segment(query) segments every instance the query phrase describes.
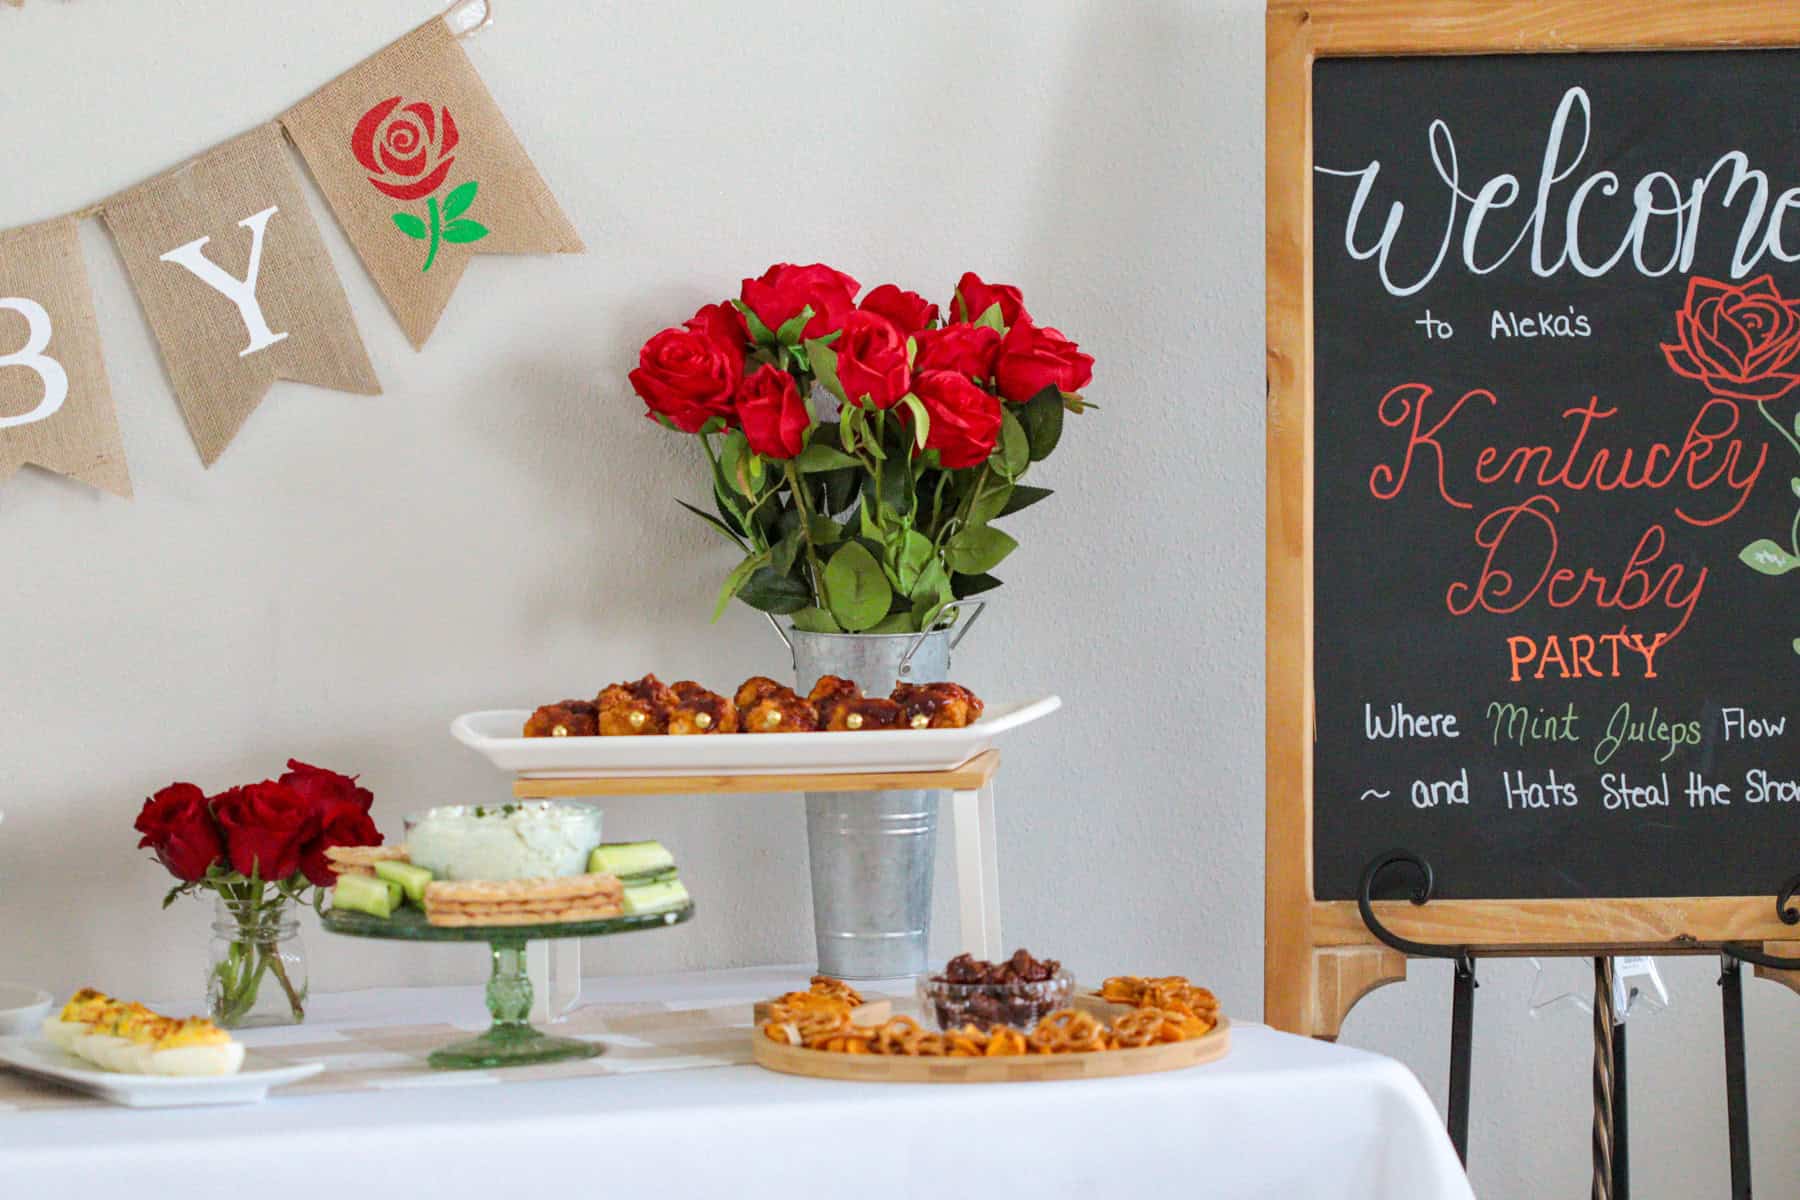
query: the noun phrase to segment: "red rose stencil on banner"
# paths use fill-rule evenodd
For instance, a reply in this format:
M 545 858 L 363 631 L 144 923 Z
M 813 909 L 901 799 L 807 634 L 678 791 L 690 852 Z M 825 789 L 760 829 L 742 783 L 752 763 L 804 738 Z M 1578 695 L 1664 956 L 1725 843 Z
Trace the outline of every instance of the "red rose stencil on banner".
M 344 230 L 415 348 L 424 345 L 474 253 L 579 253 L 585 248 L 457 41 L 442 21 L 433 20 L 371 57 L 283 115 L 281 121 L 308 164 Z

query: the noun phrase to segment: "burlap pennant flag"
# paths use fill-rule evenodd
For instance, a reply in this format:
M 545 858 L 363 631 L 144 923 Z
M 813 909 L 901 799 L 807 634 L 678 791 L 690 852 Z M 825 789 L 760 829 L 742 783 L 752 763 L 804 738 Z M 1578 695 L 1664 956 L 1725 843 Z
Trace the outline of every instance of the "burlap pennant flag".
M 27 462 L 75 478 L 119 496 L 132 494 L 121 439 L 105 369 L 98 327 L 73 216 L 0 233 L 0 481 L 10 476 Z
M 104 203 L 103 212 L 160 346 L 179 404 L 204 463 L 212 465 L 277 378 L 362 394 L 379 394 L 380 388 L 355 325 L 349 303 L 305 201 L 300 183 L 275 125 L 268 124 L 243 135 L 197 159 Z
M 280 117 L 337 217 L 415 348 L 422 347 L 437 323 L 470 258 L 475 253 L 582 252 L 584 246 L 464 52 L 442 20 L 432 20 L 343 75 Z

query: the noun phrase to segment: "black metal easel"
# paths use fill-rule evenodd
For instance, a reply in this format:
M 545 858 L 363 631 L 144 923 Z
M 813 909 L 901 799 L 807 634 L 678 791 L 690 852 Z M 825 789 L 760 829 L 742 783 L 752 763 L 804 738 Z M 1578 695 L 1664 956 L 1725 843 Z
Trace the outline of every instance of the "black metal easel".
M 1417 907 L 1431 900 L 1436 880 L 1429 862 L 1409 851 L 1397 848 L 1377 856 L 1364 867 L 1358 893 L 1358 908 L 1366 927 L 1383 943 L 1411 957 L 1455 959 L 1447 1127 L 1456 1152 L 1466 1167 L 1476 958 L 1471 947 L 1417 942 L 1394 933 L 1381 923 L 1373 909 L 1374 891 L 1381 875 L 1402 867 L 1415 877 L 1405 896 Z M 1614 1018 L 1612 959 L 1595 957 L 1593 1183 L 1591 1200 L 1629 1200 L 1629 1171 L 1627 1093 L 1627 1043 L 1624 1025 Z M 1742 995 L 1742 966 L 1746 963 L 1779 970 L 1800 970 L 1800 958 L 1777 957 L 1745 943 L 1726 943 L 1721 949 L 1721 978 L 1732 1200 L 1752 1200 Z M 1800 892 L 1800 874 L 1789 879 L 1775 898 L 1780 922 L 1800 926 L 1800 908 L 1793 903 Z

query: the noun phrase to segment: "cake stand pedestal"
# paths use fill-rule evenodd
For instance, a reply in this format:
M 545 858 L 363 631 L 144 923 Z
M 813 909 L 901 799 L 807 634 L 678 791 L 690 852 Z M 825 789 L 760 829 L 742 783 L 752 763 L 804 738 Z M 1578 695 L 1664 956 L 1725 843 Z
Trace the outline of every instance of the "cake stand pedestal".
M 486 1033 L 439 1048 L 428 1055 L 429 1066 L 440 1069 L 484 1069 L 535 1064 L 598 1056 L 605 1049 L 599 1043 L 547 1035 L 529 1023 L 534 993 L 526 965 L 528 943 L 538 940 L 579 939 L 670 927 L 691 920 L 695 910 L 691 903 L 681 908 L 653 914 L 532 925 L 451 927 L 431 925 L 420 910 L 404 907 L 386 919 L 353 911 L 328 910 L 320 920 L 326 931 L 346 936 L 420 942 L 487 942 L 492 956 L 492 972 L 485 992 L 492 1023 Z

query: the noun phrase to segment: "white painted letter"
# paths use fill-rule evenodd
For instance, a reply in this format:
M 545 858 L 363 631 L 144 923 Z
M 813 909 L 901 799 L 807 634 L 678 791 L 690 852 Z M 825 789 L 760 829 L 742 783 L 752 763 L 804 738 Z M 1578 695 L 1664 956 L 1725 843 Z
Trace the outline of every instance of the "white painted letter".
M 43 383 L 44 396 L 32 410 L 18 416 L 0 416 L 0 428 L 23 425 L 47 419 L 58 411 L 65 401 L 68 390 L 67 374 L 60 363 L 42 354 L 51 341 L 53 329 L 49 314 L 39 303 L 26 298 L 0 298 L 0 309 L 9 309 L 23 315 L 28 325 L 27 342 L 21 350 L 0 356 L 0 367 L 23 366 L 35 372 Z
M 203 237 L 162 255 L 160 260 L 175 262 L 224 295 L 236 305 L 251 340 L 239 357 L 244 357 L 262 350 L 286 338 L 287 332 L 275 333 L 270 330 L 256 296 L 256 286 L 262 254 L 266 226 L 270 217 L 279 211 L 272 206 L 238 223 L 251 230 L 253 239 L 246 277 L 241 281 L 234 279 L 204 255 L 203 249 L 211 239 Z

